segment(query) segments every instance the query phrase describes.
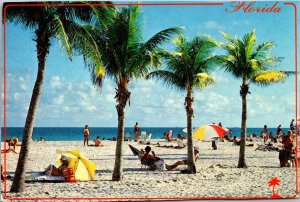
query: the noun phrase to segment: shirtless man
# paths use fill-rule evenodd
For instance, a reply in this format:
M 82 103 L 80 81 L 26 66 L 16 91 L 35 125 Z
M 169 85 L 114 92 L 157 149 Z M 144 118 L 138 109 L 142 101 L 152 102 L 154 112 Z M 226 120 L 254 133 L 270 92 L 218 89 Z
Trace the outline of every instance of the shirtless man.
M 86 125 L 83 131 L 84 137 L 84 147 L 86 142 L 87 144 L 88 147 L 88 139 L 89 141 L 90 132 L 88 126 L 89 125 Z
M 94 140 L 92 141 L 96 144 L 94 145 L 97 146 L 98 148 L 98 146 L 102 147 L 105 146 L 101 143 L 100 138 L 98 135 L 97 138 Z

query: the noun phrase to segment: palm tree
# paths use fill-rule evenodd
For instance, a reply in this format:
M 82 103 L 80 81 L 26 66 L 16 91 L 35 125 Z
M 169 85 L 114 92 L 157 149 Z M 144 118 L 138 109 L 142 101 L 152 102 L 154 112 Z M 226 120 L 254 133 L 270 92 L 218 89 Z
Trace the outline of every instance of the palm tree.
M 269 186 L 269 187 L 273 186 L 272 191 L 272 198 L 281 198 L 283 197 L 278 194 L 276 194 L 275 190 L 275 186 L 280 186 L 280 180 L 276 177 L 273 178 L 270 178 L 272 179 L 268 182 Z
M 13 182 L 11 188 L 10 192 L 21 192 L 24 190 L 25 174 L 27 166 L 30 144 L 32 138 L 32 134 L 36 113 L 42 90 L 46 66 L 46 59 L 49 53 L 52 39 L 57 39 L 60 43 L 62 48 L 66 53 L 70 60 L 72 56 L 72 48 L 70 42 L 75 36 L 76 31 L 79 30 L 84 31 L 84 28 L 80 25 L 75 23 L 75 20 L 79 18 L 80 20 L 87 21 L 91 20 L 90 8 L 86 7 L 69 7 L 61 6 L 55 7 L 50 4 L 46 4 L 43 6 L 38 5 L 36 6 L 27 6 L 23 3 L 18 5 L 14 4 L 13 6 L 6 5 L 7 18 L 9 22 L 13 22 L 24 25 L 25 28 L 35 30 L 35 38 L 38 63 L 38 69 L 37 76 L 31 98 L 24 129 L 21 149 Z M 76 35 L 77 39 L 88 36 Z M 95 45 L 93 50 L 97 52 L 97 48 Z
M 258 45 L 256 43 L 255 29 L 252 31 L 244 35 L 243 40 L 236 37 L 234 39 L 229 35 L 223 32 L 220 33 L 229 41 L 224 45 L 225 52 L 226 50 L 227 55 L 219 57 L 223 63 L 223 68 L 225 68 L 225 71 L 230 72 L 234 77 L 242 79 L 242 84 L 240 87 L 240 95 L 242 99 L 242 108 L 241 131 L 241 137 L 239 157 L 238 168 L 247 168 L 245 160 L 245 137 L 246 131 L 247 109 L 247 100 L 246 98 L 249 92 L 249 85 L 252 83 L 260 85 L 268 85 L 272 83 L 281 82 L 285 80 L 287 75 L 292 72 L 276 71 L 274 69 L 275 66 L 281 59 L 270 54 L 270 51 L 274 48 L 274 44 L 272 42 L 268 41 Z
M 100 56 L 107 75 L 114 79 L 117 85 L 115 98 L 117 103 L 116 107 L 118 116 L 118 131 L 116 143 L 115 163 L 112 178 L 113 181 L 118 181 L 122 179 L 123 171 L 123 151 L 124 132 L 125 110 L 126 105 L 130 100 L 129 82 L 133 78 L 138 78 L 144 76 L 149 70 L 151 68 L 160 64 L 159 58 L 156 54 L 158 47 L 167 40 L 174 34 L 179 32 L 181 28 L 169 28 L 158 33 L 151 37 L 148 41 L 144 42 L 142 38 L 141 17 L 140 6 L 131 6 L 129 7 L 119 7 L 115 8 L 115 12 L 111 12 L 105 19 L 98 15 L 97 8 L 94 9 L 97 19 L 94 26 L 89 29 L 90 32 L 98 46 L 101 54 Z M 78 47 L 78 49 L 84 56 L 88 65 L 94 68 L 90 68 L 93 82 L 96 87 L 101 88 L 102 80 L 102 72 L 104 71 L 87 59 L 92 55 L 87 55 L 87 52 Z
M 188 169 L 190 174 L 196 173 L 194 155 L 192 132 L 192 119 L 194 114 L 193 105 L 194 100 L 193 97 L 193 89 L 201 89 L 210 85 L 214 84 L 214 79 L 210 75 L 210 73 L 218 59 L 213 54 L 214 47 L 218 47 L 218 44 L 215 40 L 208 36 L 197 36 L 189 42 L 181 34 L 179 38 L 173 41 L 176 45 L 176 52 L 172 53 L 165 51 L 161 52 L 166 62 L 166 69 L 157 70 L 148 74 L 146 78 L 157 78 L 163 80 L 168 86 L 174 86 L 180 90 L 186 91 L 187 93 L 185 100 L 185 106 L 187 117 L 188 146 Z

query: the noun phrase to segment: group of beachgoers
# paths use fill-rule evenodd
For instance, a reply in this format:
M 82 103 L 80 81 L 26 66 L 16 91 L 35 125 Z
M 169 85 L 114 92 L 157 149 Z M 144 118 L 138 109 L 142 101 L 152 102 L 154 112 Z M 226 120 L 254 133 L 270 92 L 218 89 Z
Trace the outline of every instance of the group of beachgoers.
M 101 141 L 99 136 L 95 137 L 97 138 L 93 140 L 94 144 L 93 145 L 89 145 L 89 138 L 91 134 L 90 135 L 90 131 L 88 125 L 85 125 L 85 126 L 82 132 L 83 132 L 84 138 L 84 146 L 89 146 L 102 147 L 104 146 L 102 142 Z

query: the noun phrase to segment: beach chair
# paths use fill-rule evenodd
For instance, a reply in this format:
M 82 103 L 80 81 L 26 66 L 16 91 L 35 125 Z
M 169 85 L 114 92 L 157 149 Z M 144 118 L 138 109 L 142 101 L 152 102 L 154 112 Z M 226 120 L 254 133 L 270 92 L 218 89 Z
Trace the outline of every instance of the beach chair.
M 140 139 L 144 141 L 146 141 L 147 135 L 146 131 L 141 131 L 141 134 Z
M 124 141 L 131 141 L 131 135 L 128 133 L 127 132 L 124 136 Z
M 147 134 L 146 142 L 150 144 L 151 139 L 152 135 L 152 134 L 151 132 L 148 136 Z

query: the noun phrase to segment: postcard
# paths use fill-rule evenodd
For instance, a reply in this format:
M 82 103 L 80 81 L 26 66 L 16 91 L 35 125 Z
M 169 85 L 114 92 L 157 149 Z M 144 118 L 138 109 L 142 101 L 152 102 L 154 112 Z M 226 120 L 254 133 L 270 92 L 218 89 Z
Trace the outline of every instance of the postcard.
M 115 1 L 49 1 L 45 2 L 25 1 L 3 2 L 2 12 L 1 81 L 1 170 L 1 201 L 77 201 L 220 200 L 299 199 L 299 126 L 298 29 L 299 3 L 295 1 Z

